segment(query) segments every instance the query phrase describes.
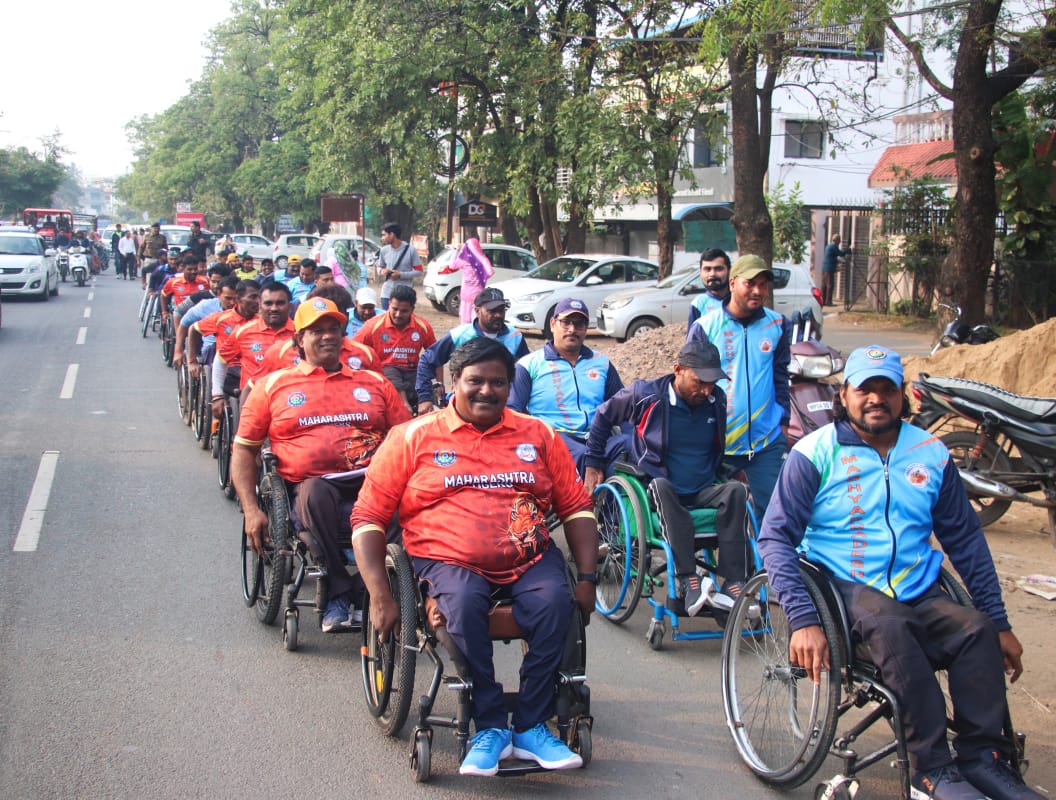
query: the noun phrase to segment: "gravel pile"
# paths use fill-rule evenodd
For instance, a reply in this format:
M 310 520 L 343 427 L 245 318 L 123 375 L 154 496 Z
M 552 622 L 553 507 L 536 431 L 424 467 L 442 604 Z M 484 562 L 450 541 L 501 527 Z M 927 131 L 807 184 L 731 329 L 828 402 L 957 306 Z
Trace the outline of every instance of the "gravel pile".
M 607 354 L 617 369 L 624 384 L 629 385 L 636 379 L 652 379 L 671 372 L 679 351 L 684 343 L 687 329 L 687 323 L 679 323 L 651 330 L 623 343 L 600 349 Z

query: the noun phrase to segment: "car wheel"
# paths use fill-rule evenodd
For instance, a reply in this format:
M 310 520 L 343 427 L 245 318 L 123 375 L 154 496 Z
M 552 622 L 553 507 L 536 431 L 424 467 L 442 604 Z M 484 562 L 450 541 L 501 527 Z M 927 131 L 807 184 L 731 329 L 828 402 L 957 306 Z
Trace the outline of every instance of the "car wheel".
M 626 337 L 628 340 L 647 332 L 662 327 L 662 323 L 657 320 L 649 318 L 645 318 L 637 320 L 628 327 Z
M 49 279 L 46 275 L 43 288 L 40 294 L 36 299 L 40 302 L 45 302 L 49 300 L 50 294 L 50 290 Z
M 286 256 L 280 256 L 276 258 L 276 269 L 285 270 L 288 260 Z
M 447 313 L 459 317 L 461 304 L 460 289 L 456 288 L 449 292 L 445 299 L 444 304 Z
M 58 296 L 59 292 L 59 286 L 57 281 L 54 287 L 50 289 L 50 296 L 54 297 Z

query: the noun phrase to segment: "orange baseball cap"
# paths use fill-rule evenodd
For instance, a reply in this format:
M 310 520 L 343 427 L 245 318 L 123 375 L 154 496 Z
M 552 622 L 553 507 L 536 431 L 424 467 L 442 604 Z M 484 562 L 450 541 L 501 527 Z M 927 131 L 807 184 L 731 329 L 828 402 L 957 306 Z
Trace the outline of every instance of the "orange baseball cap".
M 342 326 L 347 324 L 348 318 L 336 305 L 333 301 L 318 297 L 307 299 L 300 304 L 296 312 L 294 320 L 295 330 L 299 332 L 311 326 L 321 319 L 331 317 L 338 320 Z

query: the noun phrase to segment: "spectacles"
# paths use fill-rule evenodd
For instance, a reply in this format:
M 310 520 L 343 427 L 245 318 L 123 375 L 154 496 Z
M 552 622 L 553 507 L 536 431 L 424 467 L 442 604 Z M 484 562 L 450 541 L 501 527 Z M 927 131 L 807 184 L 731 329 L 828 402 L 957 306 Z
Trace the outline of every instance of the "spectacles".
M 587 320 L 577 315 L 572 317 L 560 318 L 557 320 L 559 325 L 564 328 L 581 329 L 585 330 L 588 326 Z

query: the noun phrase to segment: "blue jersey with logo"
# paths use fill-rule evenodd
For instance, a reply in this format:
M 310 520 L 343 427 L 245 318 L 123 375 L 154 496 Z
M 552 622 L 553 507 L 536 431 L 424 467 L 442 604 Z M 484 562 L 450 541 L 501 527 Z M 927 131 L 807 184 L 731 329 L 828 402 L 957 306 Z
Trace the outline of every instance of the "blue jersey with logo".
M 701 317 L 688 329 L 687 340 L 709 340 L 719 351 L 722 369 L 729 378 L 720 382 L 727 398 L 726 454 L 731 455 L 746 455 L 761 450 L 784 435 L 780 426 L 788 423 L 790 406 L 789 389 L 790 333 L 788 323 L 782 315 L 768 308 L 761 308 L 745 322 L 732 315 L 724 305 Z
M 717 298 L 707 292 L 704 292 L 695 296 L 690 305 L 688 324 L 691 326 L 697 319 L 714 310 L 721 308 L 724 302 L 722 298 Z
M 617 371 L 606 356 L 583 346 L 579 358 L 574 366 L 560 355 L 549 341 L 544 347 L 519 360 L 508 406 L 517 411 L 525 412 L 546 422 L 558 431 L 584 438 L 589 431 L 597 407 L 624 387 Z
M 457 326 L 420 354 L 416 377 L 416 392 L 420 401 L 430 401 L 432 396 L 432 382 L 437 370 L 449 361 L 454 349 L 477 337 L 490 335 L 483 332 L 477 320 Z M 504 325 L 498 334 L 490 337 L 501 343 L 517 360 L 528 354 L 529 350 L 522 333 L 518 330 Z

